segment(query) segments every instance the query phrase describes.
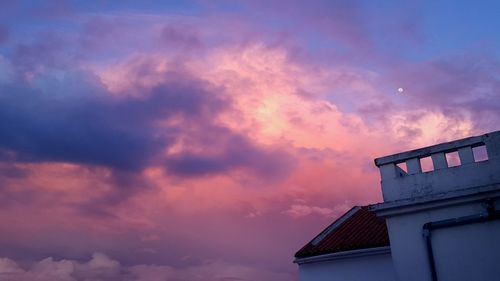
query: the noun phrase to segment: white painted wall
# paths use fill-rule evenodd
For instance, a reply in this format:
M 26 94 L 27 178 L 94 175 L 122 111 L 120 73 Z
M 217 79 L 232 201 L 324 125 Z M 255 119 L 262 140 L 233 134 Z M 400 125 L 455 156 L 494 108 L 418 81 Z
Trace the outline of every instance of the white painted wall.
M 423 225 L 426 223 L 486 213 L 485 200 L 494 200 L 497 210 L 500 210 L 500 131 L 484 135 L 432 146 L 376 159 L 376 163 L 380 168 L 384 203 L 378 205 L 373 208 L 377 214 L 386 218 L 396 279 L 400 281 L 428 281 L 432 280 L 425 240 L 423 236 Z M 433 230 L 431 235 L 438 281 L 500 281 L 500 221 L 496 220 Z M 474 162 L 472 147 L 485 143 L 488 154 L 488 160 L 483 162 Z M 457 150 L 462 164 L 456 167 L 448 167 L 443 154 Z M 422 174 L 419 159 L 431 155 L 436 170 Z M 408 171 L 404 174 L 395 164 L 406 161 Z
M 439 281 L 468 281 L 472 280 L 491 281 L 500 281 L 500 220 L 483 223 L 479 223 L 435 230 L 431 234 L 437 272 Z M 484 205 L 480 201 L 471 203 L 412 213 L 387 218 L 394 268 L 397 280 L 406 281 L 431 281 L 431 276 L 426 249 L 426 245 L 422 233 L 422 226 L 428 222 L 484 213 L 485 209 Z
M 449 228 L 435 231 L 433 238 L 435 257 L 438 277 L 440 281 L 472 280 L 491 281 L 496 281 L 500 280 L 500 241 L 500 221 L 486 223 L 467 225 L 455 228 Z
M 487 185 L 500 182 L 500 131 L 480 136 L 450 142 L 379 158 L 375 160 L 380 169 L 384 202 L 400 200 L 433 195 Z M 472 147 L 482 144 L 486 146 L 489 161 L 475 162 Z M 457 151 L 461 162 L 461 166 L 449 167 L 446 162 L 445 153 Z M 434 168 L 432 172 L 422 172 L 420 159 L 431 155 Z M 406 161 L 407 173 L 403 172 L 395 165 Z
M 431 196 L 440 193 L 452 192 L 459 190 L 464 190 L 476 186 L 485 186 L 494 183 L 500 183 L 500 174 L 499 172 L 500 158 L 495 158 L 488 161 L 465 164 L 459 166 L 442 169 L 424 173 L 420 173 L 407 176 L 387 178 L 382 180 L 384 201 L 387 202 L 398 200 L 427 196 Z
M 390 254 L 382 254 L 376 255 L 342 259 L 320 262 L 301 264 L 299 266 L 299 273 L 300 281 L 395 281 L 394 272 L 392 265 Z

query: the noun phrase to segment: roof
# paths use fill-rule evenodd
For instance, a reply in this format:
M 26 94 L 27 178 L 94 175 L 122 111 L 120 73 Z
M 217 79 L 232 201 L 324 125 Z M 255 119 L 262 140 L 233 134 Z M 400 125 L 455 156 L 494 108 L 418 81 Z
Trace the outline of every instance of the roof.
M 389 246 L 389 239 L 385 219 L 376 216 L 374 213 L 370 212 L 368 206 L 356 206 L 347 212 L 329 226 L 302 248 L 295 254 L 295 258 L 303 258 L 326 254 L 355 250 L 379 247 Z

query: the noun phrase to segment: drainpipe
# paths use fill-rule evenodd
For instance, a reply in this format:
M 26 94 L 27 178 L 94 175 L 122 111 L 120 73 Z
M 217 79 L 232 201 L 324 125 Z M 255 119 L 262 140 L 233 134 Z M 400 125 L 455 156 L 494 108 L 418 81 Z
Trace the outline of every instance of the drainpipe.
M 432 245 L 431 236 L 431 232 L 434 230 L 451 227 L 459 226 L 469 224 L 485 222 L 500 219 L 500 211 L 495 209 L 495 206 L 493 200 L 487 200 L 486 203 L 487 209 L 486 207 L 487 212 L 479 214 L 437 221 L 425 223 L 423 226 L 423 234 L 426 244 L 427 253 L 432 279 L 432 281 L 438 281 L 435 262 Z

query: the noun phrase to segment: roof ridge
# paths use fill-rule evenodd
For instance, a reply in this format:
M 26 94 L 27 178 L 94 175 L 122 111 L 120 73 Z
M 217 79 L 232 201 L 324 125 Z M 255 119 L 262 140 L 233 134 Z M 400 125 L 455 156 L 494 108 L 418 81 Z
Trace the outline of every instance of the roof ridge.
M 363 206 L 355 206 L 351 208 L 351 209 L 341 216 L 326 228 L 310 242 L 313 246 L 315 246 L 319 244 L 322 240 L 346 221 L 356 213 L 360 210 L 361 210 Z
M 296 258 L 308 257 L 330 253 L 361 249 L 384 246 L 388 246 L 390 244 L 385 219 L 378 217 L 374 213 L 370 211 L 369 206 L 355 206 L 345 213 L 322 231 L 313 239 L 299 250 L 295 255 Z

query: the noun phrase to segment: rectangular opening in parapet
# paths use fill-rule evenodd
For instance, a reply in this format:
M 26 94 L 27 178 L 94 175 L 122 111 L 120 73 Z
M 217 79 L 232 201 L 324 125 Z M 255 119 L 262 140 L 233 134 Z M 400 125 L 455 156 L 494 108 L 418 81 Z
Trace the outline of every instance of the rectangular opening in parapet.
M 408 171 L 407 167 L 406 162 L 401 162 L 403 163 L 399 163 L 395 165 L 399 168 L 398 170 L 398 174 L 400 177 L 403 176 L 407 175 Z
M 446 153 L 445 156 L 446 156 L 446 160 L 448 164 L 448 167 L 453 167 L 461 165 L 460 158 L 458 152 L 459 151 L 455 151 L 455 152 Z
M 420 161 L 422 172 L 429 172 L 434 170 L 434 169 L 431 157 L 430 156 L 428 157 L 420 158 Z
M 475 162 L 479 162 L 488 160 L 488 156 L 486 146 L 484 145 L 481 146 L 473 147 L 473 153 Z

